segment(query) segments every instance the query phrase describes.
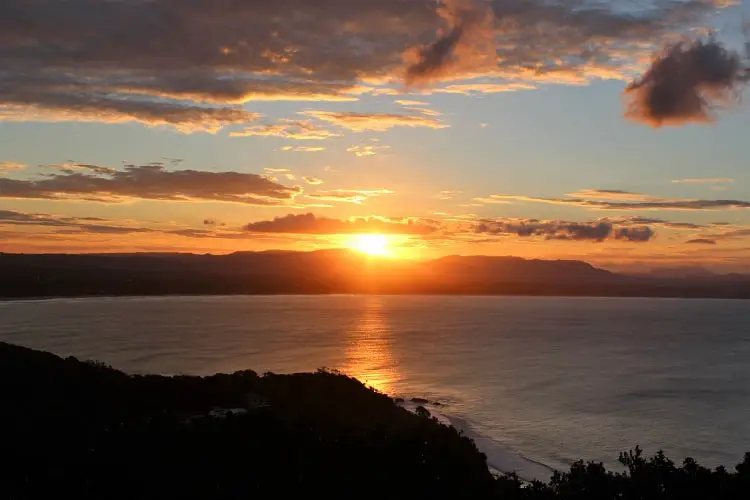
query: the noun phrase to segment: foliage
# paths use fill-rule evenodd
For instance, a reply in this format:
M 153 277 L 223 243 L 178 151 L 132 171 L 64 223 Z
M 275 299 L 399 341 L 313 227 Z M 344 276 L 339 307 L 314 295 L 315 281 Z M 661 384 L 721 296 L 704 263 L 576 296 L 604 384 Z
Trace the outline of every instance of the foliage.
M 707 500 L 736 500 L 750 498 L 750 453 L 733 472 L 720 468 L 710 471 L 688 458 L 678 467 L 661 453 L 646 460 L 639 448 L 619 456 L 625 471 L 613 473 L 597 463 L 575 462 L 568 472 L 556 473 L 549 482 L 524 483 L 514 475 L 493 478 L 488 471 L 485 458 L 471 440 L 431 418 L 427 410 L 412 414 L 398 407 L 391 399 L 346 376 L 323 369 L 314 374 L 276 375 L 246 371 L 209 377 L 128 375 L 100 363 L 82 362 L 0 343 L 0 441 L 6 462 L 0 473 L 0 491 L 4 498 L 169 499 L 291 498 L 295 497 L 396 499 L 445 498 L 532 500 Z M 270 404 L 218 419 L 207 416 L 213 408 L 243 408 L 250 394 Z

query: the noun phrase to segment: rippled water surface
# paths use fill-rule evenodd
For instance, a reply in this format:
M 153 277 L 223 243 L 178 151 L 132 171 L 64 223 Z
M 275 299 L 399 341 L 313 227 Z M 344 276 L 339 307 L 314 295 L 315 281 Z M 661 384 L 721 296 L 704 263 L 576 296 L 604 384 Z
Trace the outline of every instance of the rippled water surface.
M 564 467 L 575 458 L 597 459 L 613 465 L 619 451 L 639 444 L 649 452 L 662 448 L 676 459 L 691 455 L 708 465 L 735 465 L 750 448 L 750 301 L 559 298 L 353 296 L 244 296 L 234 297 L 102 298 L 0 303 L 0 340 L 34 348 L 103 361 L 129 372 L 208 374 L 250 368 L 260 372 L 310 371 L 321 367 L 337 368 L 389 394 L 424 397 L 446 403 L 438 410 L 470 432 L 496 468 L 517 470 L 526 477 L 548 475 L 548 467 Z

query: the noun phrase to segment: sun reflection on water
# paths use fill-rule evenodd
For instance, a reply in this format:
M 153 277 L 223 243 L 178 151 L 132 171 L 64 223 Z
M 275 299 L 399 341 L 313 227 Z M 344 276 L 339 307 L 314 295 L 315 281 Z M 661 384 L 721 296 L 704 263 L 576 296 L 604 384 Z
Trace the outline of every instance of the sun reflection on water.
M 386 394 L 393 394 L 394 385 L 400 378 L 393 349 L 393 333 L 389 327 L 382 298 L 373 296 L 365 298 L 361 317 L 358 323 L 352 330 L 347 342 L 346 365 L 343 371 L 349 375 L 355 377 L 366 385 Z

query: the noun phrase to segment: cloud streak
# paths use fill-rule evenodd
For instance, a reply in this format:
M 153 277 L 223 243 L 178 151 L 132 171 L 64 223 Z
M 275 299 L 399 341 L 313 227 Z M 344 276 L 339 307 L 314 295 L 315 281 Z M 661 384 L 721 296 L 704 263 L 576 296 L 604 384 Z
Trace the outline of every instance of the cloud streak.
M 336 126 L 344 128 L 354 132 L 372 131 L 383 132 L 395 127 L 423 127 L 435 129 L 447 128 L 449 126 L 441 121 L 421 114 L 417 115 L 382 113 L 331 112 L 327 111 L 305 111 L 303 114 L 328 122 Z
M 323 201 L 327 201 L 343 203 L 361 204 L 369 198 L 395 194 L 391 190 L 383 188 L 375 189 L 340 189 L 328 191 L 319 191 L 314 193 L 304 194 L 306 198 Z
M 15 233 L 15 236 L 29 236 L 36 238 L 52 235 L 82 236 L 91 235 L 102 235 L 121 236 L 139 234 L 147 234 L 177 236 L 192 238 L 239 239 L 247 239 L 251 236 L 242 231 L 221 231 L 186 228 L 172 228 L 142 227 L 96 217 L 69 217 L 39 213 L 27 213 L 12 211 L 0 210 L 0 226 L 20 227 L 29 226 L 48 229 L 46 233 Z M 206 220 L 203 225 L 217 225 L 215 221 Z
M 22 163 L 8 161 L 0 162 L 0 175 L 7 172 L 13 171 L 24 170 L 28 166 Z
M 718 177 L 716 178 L 691 178 L 675 179 L 670 182 L 680 184 L 721 184 L 732 183 L 736 180 L 732 178 L 722 177 Z
M 716 241 L 712 239 L 704 238 L 695 238 L 697 239 L 693 239 L 686 241 L 686 244 L 690 244 L 709 245 L 716 245 Z
M 314 124 L 308 120 L 297 120 L 283 119 L 275 124 L 271 124 L 255 126 L 246 128 L 242 131 L 229 133 L 230 137 L 246 137 L 250 136 L 275 137 L 298 140 L 324 140 L 341 136 L 339 134 Z
M 413 235 L 424 235 L 436 232 L 439 228 L 438 222 L 415 219 L 392 220 L 378 217 L 364 218 L 354 218 L 346 220 L 319 217 L 311 213 L 305 214 L 291 214 L 269 220 L 253 222 L 245 226 L 246 231 L 257 233 L 317 234 L 324 235 L 373 233 Z
M 626 192 L 608 192 L 599 190 L 582 197 L 558 198 L 500 194 L 491 195 L 485 198 L 479 198 L 475 200 L 487 203 L 506 203 L 515 201 L 575 206 L 596 210 L 621 211 L 709 211 L 735 209 L 750 209 L 750 201 L 734 200 L 708 200 L 679 198 L 681 199 L 666 199 Z M 605 196 L 614 196 L 610 199 L 625 201 L 611 201 Z M 576 194 L 581 195 L 587 192 L 581 192 Z
M 291 203 L 300 192 L 300 188 L 286 187 L 258 174 L 231 172 L 215 172 L 192 170 L 179 170 L 169 171 L 158 165 L 127 165 L 121 170 L 88 168 L 85 172 L 71 171 L 50 174 L 41 178 L 20 180 L 8 178 L 0 178 L 0 198 L 24 199 L 75 200 L 115 203 L 138 199 L 145 200 L 178 201 L 215 201 L 255 205 L 282 205 Z
M 478 234 L 499 235 L 513 235 L 521 237 L 542 237 L 548 240 L 560 240 L 601 242 L 610 239 L 632 242 L 649 242 L 655 234 L 649 226 L 617 227 L 610 222 L 602 220 L 587 222 L 575 222 L 555 220 L 520 219 L 493 219 L 479 221 L 474 227 L 474 232 Z

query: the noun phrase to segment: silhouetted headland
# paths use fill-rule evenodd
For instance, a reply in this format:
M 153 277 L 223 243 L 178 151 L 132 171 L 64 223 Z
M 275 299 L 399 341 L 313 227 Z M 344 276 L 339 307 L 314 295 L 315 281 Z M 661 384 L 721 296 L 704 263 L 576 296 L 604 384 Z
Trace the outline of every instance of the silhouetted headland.
M 72 296 L 261 294 L 317 294 L 340 293 L 531 295 L 547 296 L 605 296 L 750 298 L 750 275 L 624 275 L 602 270 L 580 261 L 526 260 L 518 257 L 452 256 L 424 262 L 394 259 L 372 258 L 349 250 L 325 250 L 312 252 L 241 252 L 227 255 L 161 254 L 139 254 L 79 255 L 0 254 L 0 298 Z
M 527 500 L 744 499 L 750 494 L 750 453 L 734 471 L 705 469 L 689 458 L 679 467 L 660 454 L 645 460 L 638 450 L 620 455 L 624 473 L 607 471 L 601 464 L 576 462 L 567 473 L 555 473 L 550 482 L 523 483 L 513 475 L 492 475 L 475 444 L 455 429 L 437 422 L 421 405 L 414 414 L 398 406 L 390 397 L 367 388 L 353 378 L 327 371 L 293 375 L 257 374 L 251 370 L 205 377 L 185 376 L 129 375 L 97 362 L 86 362 L 0 343 L 0 392 L 4 404 L 0 415 L 0 438 L 6 460 L 0 478 L 0 489 L 7 498 L 155 499 L 306 498 L 426 499 L 451 498 Z

